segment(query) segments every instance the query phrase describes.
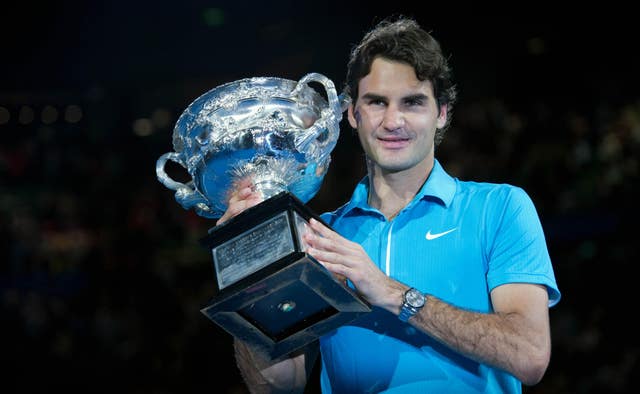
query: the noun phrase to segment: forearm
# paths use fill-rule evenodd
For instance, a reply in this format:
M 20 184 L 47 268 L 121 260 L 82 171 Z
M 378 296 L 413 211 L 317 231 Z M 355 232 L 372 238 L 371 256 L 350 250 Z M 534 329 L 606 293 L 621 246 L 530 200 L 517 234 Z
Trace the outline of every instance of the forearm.
M 269 382 L 262 376 L 261 371 L 256 360 L 258 356 L 253 354 L 249 349 L 245 343 L 235 339 L 234 344 L 235 357 L 238 368 L 247 387 L 251 393 L 270 393 L 271 391 Z
M 236 362 L 244 381 L 250 392 L 255 394 L 270 393 L 302 393 L 306 384 L 306 380 L 308 375 L 305 365 L 305 352 L 300 352 L 286 359 L 279 360 L 274 362 L 264 355 L 250 348 L 245 342 L 235 339 L 234 344 Z
M 535 384 L 541 379 L 548 364 L 550 343 L 548 335 L 537 335 L 538 326 L 518 313 L 480 313 L 462 310 L 429 295 L 426 307 L 410 320 L 413 325 L 460 353 L 479 362 L 494 366 L 511 373 L 527 385 Z

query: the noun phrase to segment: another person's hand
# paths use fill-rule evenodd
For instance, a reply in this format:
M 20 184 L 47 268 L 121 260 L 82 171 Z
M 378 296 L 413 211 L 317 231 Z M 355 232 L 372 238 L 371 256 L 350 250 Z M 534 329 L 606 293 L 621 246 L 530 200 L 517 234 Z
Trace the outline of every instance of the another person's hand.
M 234 189 L 229 196 L 228 201 L 227 209 L 223 215 L 216 223 L 216 225 L 220 225 L 242 212 L 251 207 L 254 206 L 263 201 L 261 193 L 254 190 L 254 186 L 250 180 L 242 180 L 237 183 Z

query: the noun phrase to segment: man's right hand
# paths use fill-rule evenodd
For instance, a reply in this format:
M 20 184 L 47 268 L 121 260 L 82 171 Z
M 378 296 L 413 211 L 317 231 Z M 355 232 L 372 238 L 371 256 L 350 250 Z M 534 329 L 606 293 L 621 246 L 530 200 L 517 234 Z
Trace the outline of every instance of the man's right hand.
M 216 225 L 220 225 L 247 209 L 263 201 L 263 197 L 261 193 L 257 191 L 255 191 L 253 183 L 249 180 L 242 180 L 237 183 L 233 191 L 229 196 L 227 209 L 222 217 L 217 220 Z

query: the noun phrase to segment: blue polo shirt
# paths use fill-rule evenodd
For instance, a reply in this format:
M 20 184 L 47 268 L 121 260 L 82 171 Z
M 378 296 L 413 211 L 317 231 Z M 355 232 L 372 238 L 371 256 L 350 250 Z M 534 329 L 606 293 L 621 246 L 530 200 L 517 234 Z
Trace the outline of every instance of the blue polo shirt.
M 357 185 L 350 201 L 335 211 L 321 215 L 337 232 L 362 246 L 376 265 L 391 277 L 461 308 L 486 313 L 492 312 L 490 291 L 501 284 L 520 282 L 546 285 L 549 295 L 549 306 L 555 305 L 560 298 L 543 231 L 534 204 L 523 189 L 510 185 L 461 181 L 448 175 L 436 159 L 430 176 L 412 201 L 391 222 L 367 203 L 369 183 L 367 176 Z M 521 383 L 512 375 L 466 358 L 442 345 L 385 310 L 374 308 L 372 312 L 323 336 L 320 341 L 322 358 L 321 386 L 324 393 L 521 393 Z

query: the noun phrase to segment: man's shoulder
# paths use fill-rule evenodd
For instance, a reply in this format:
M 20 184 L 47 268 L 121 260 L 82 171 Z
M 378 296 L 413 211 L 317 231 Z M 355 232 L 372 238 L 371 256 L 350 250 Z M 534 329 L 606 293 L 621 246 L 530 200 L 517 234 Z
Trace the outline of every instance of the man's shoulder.
M 495 195 L 497 194 L 506 196 L 512 194 L 526 194 L 526 191 L 521 187 L 513 184 L 482 181 L 478 181 L 462 180 L 456 179 L 457 183 L 457 191 L 460 193 L 470 193 L 491 194 Z
M 513 184 L 505 183 L 499 183 L 476 181 L 463 181 L 457 180 L 456 195 L 458 199 L 475 201 L 476 202 L 484 201 L 487 206 L 502 207 L 509 205 L 519 206 L 519 205 L 532 203 L 530 196 L 522 187 Z

